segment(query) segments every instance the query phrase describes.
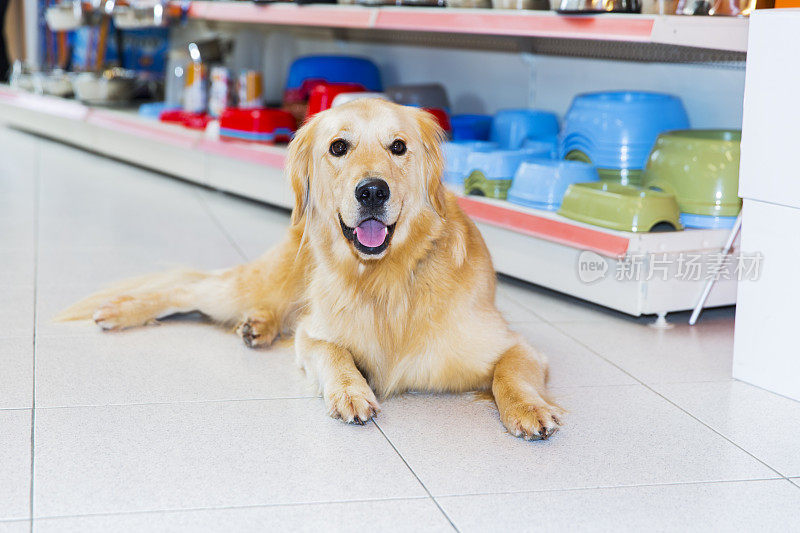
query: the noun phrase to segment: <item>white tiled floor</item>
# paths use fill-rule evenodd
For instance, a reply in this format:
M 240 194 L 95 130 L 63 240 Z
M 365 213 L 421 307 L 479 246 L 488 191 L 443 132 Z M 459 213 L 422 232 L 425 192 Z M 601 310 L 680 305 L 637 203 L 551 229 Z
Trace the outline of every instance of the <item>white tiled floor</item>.
M 177 264 L 214 269 L 257 257 L 280 238 L 288 222 L 286 213 L 212 192 L 56 144 L 0 128 L 0 533 L 28 531 L 155 531 L 376 530 L 380 531 L 631 530 L 797 530 L 800 505 L 800 403 L 730 379 L 733 310 L 711 310 L 695 329 L 683 325 L 685 314 L 671 318 L 679 325 L 667 331 L 648 328 L 646 319 L 635 319 L 507 279 L 499 285 L 498 304 L 516 329 L 551 356 L 553 393 L 570 411 L 565 428 L 548 442 L 525 442 L 505 434 L 493 406 L 470 396 L 410 394 L 384 402 L 379 421 L 359 428 L 331 420 L 294 365 L 289 345 L 260 351 L 247 350 L 230 332 L 193 318 L 167 321 L 161 326 L 104 335 L 90 324 L 54 324 L 51 319 L 63 307 L 108 281 Z

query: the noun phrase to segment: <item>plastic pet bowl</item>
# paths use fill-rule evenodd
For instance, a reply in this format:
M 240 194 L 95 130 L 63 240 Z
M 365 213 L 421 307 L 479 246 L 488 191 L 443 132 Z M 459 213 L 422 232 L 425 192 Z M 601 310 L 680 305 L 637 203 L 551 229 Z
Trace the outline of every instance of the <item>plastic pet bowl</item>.
M 719 216 L 699 215 L 687 213 L 681 213 L 680 218 L 681 223 L 687 228 L 704 229 L 733 229 L 737 216 Z
M 465 178 L 469 173 L 471 169 L 468 162 L 469 156 L 473 151 L 485 151 L 496 150 L 498 147 L 496 143 L 485 141 L 453 141 L 451 142 L 443 142 L 441 146 L 444 158 L 444 167 L 443 180 L 447 183 L 462 189 Z
M 521 149 L 534 156 L 550 159 L 556 159 L 558 151 L 558 143 L 557 138 L 554 136 L 549 138 L 535 139 L 528 139 L 524 141 Z
M 200 112 L 190 112 L 178 109 L 170 109 L 161 112 L 159 116 L 159 121 L 168 123 L 179 124 L 191 129 L 204 130 L 208 124 L 213 118 L 206 113 Z
M 387 88 L 385 91 L 390 100 L 402 105 L 407 105 L 426 108 L 438 108 L 446 110 L 450 110 L 450 105 L 445 88 L 441 84 L 435 83 L 429 84 L 398 85 Z
M 521 148 L 525 140 L 532 139 L 551 138 L 559 133 L 558 119 L 555 114 L 547 111 L 528 109 L 505 109 L 497 112 L 493 118 L 490 133 L 490 140 L 497 143 L 504 149 L 516 149 Z
M 643 185 L 675 194 L 680 209 L 684 213 L 714 217 L 735 217 L 741 209 L 742 202 L 738 195 L 741 130 L 682 130 L 664 133 L 659 136 L 649 157 L 643 176 Z
M 452 137 L 454 141 L 469 140 L 488 141 L 491 127 L 492 117 L 488 115 L 464 114 L 451 116 L 450 119 L 452 130 Z
M 296 122 L 291 114 L 282 110 L 261 108 L 242 109 L 230 108 L 223 111 L 220 117 L 220 137 L 225 140 L 232 140 L 271 144 L 278 142 L 290 142 L 296 128 Z
M 508 201 L 518 204 L 539 209 L 552 210 L 558 209 L 569 186 L 574 183 L 597 182 L 599 178 L 595 168 L 589 164 L 573 161 L 542 159 L 522 162 L 514 176 L 512 185 L 507 194 Z
M 378 68 L 371 60 L 359 57 L 328 55 L 308 56 L 296 59 L 290 66 L 284 99 L 291 102 L 304 101 L 308 98 L 310 90 L 319 82 L 340 83 L 358 83 L 368 91 L 379 92 L 383 89 Z
M 306 116 L 306 120 L 317 113 L 329 109 L 332 105 L 334 98 L 341 94 L 365 92 L 364 86 L 356 83 L 332 83 L 324 82 L 316 85 L 310 92 Z
M 158 120 L 160 117 L 162 112 L 178 110 L 178 106 L 164 102 L 153 102 L 139 105 L 138 115 L 142 117 Z
M 579 221 L 620 231 L 637 232 L 646 232 L 665 227 L 678 230 L 683 228 L 677 203 L 672 194 L 609 182 L 601 182 L 573 184 L 569 186 L 558 211 L 560 215 Z
M 642 182 L 642 169 L 637 169 L 596 168 L 601 180 L 606 181 L 619 183 L 625 185 L 641 186 Z M 564 159 L 586 163 L 593 164 L 591 158 L 588 157 L 585 152 L 578 150 L 573 150 L 566 154 Z
M 512 179 L 495 179 L 487 178 L 484 173 L 478 170 L 473 170 L 467 177 L 464 182 L 464 190 L 467 195 L 482 196 L 498 199 L 506 199 L 508 191 L 512 183 Z
M 564 157 L 575 150 L 584 153 L 588 159 L 600 169 L 643 169 L 649 153 L 659 134 L 668 130 L 689 128 L 688 117 L 680 99 L 667 94 L 644 92 L 600 92 L 576 96 L 566 115 L 561 135 L 560 156 Z
M 534 158 L 529 152 L 522 150 L 490 150 L 488 151 L 472 151 L 467 158 L 467 164 L 470 172 L 464 181 L 464 190 L 466 194 L 478 195 L 501 199 L 505 199 L 512 182 L 513 177 L 521 163 Z

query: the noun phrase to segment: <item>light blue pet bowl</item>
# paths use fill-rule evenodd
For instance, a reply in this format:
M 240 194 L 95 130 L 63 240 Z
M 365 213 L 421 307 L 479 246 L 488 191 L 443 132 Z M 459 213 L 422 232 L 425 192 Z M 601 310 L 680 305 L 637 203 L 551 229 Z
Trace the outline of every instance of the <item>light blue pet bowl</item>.
M 733 228 L 737 217 L 733 216 L 723 216 L 701 215 L 686 213 L 680 213 L 680 220 L 684 227 L 688 228 L 703 229 L 729 229 Z
M 488 179 L 512 179 L 521 163 L 528 160 L 535 159 L 536 156 L 525 150 L 491 150 L 475 151 L 471 152 L 467 158 L 467 165 L 470 172 L 479 171 Z
M 576 161 L 544 159 L 538 159 L 521 163 L 514 176 L 513 182 L 507 197 L 508 201 L 521 205 L 534 208 L 554 211 L 560 207 L 564 195 L 571 184 L 599 181 L 598 173 L 593 165 Z
M 472 169 L 469 167 L 468 160 L 470 153 L 477 151 L 487 151 L 497 149 L 498 144 L 486 141 L 451 141 L 442 143 L 442 150 L 444 158 L 444 164 L 443 181 L 460 189 L 463 188 L 464 180 Z
M 681 100 L 674 96 L 660 93 L 625 91 L 590 93 L 576 96 L 566 116 L 561 134 L 560 158 L 576 150 L 583 152 L 597 168 L 612 169 L 644 169 L 648 155 L 659 134 L 668 130 L 689 128 L 689 120 Z
M 501 149 L 512 150 L 521 148 L 526 139 L 547 139 L 559 134 L 559 126 L 557 117 L 553 112 L 531 109 L 508 109 L 497 111 L 492 121 L 489 140 L 499 143 Z
M 522 149 L 543 158 L 556 159 L 558 156 L 558 150 L 559 142 L 557 136 L 552 136 L 535 139 L 527 139 L 523 142 Z

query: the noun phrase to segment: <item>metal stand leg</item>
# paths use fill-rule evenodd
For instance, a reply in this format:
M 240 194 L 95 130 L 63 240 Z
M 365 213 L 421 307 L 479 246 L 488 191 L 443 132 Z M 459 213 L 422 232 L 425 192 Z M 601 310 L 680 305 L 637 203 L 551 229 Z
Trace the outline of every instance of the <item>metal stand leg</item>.
M 695 325 L 708 297 L 716 278 L 711 278 L 707 283 L 698 303 L 695 308 L 689 320 L 689 325 Z M 724 257 L 729 254 L 736 237 L 740 231 L 742 220 L 742 214 L 741 211 L 738 215 L 729 237 L 722 251 L 719 262 L 717 266 L 721 265 L 724 260 Z

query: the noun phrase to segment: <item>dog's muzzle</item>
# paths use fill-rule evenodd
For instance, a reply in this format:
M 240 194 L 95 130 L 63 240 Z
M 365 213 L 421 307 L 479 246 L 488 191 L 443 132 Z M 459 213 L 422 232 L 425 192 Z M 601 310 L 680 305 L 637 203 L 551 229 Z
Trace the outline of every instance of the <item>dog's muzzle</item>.
M 354 227 L 347 226 L 339 214 L 339 219 L 342 231 L 345 237 L 350 240 L 358 251 L 367 255 L 376 255 L 382 253 L 388 246 L 396 224 L 388 225 L 384 221 L 386 217 L 386 204 L 389 199 L 391 192 L 389 187 L 385 180 L 373 177 L 369 177 L 360 181 L 355 188 L 355 198 L 359 205 L 359 223 Z
M 339 220 L 342 232 L 346 239 L 352 242 L 355 248 L 360 252 L 367 255 L 376 255 L 381 253 L 387 249 L 390 243 L 396 224 L 387 225 L 381 221 L 375 218 L 366 218 L 360 221 L 358 225 L 354 227 L 347 226 L 339 214 Z

